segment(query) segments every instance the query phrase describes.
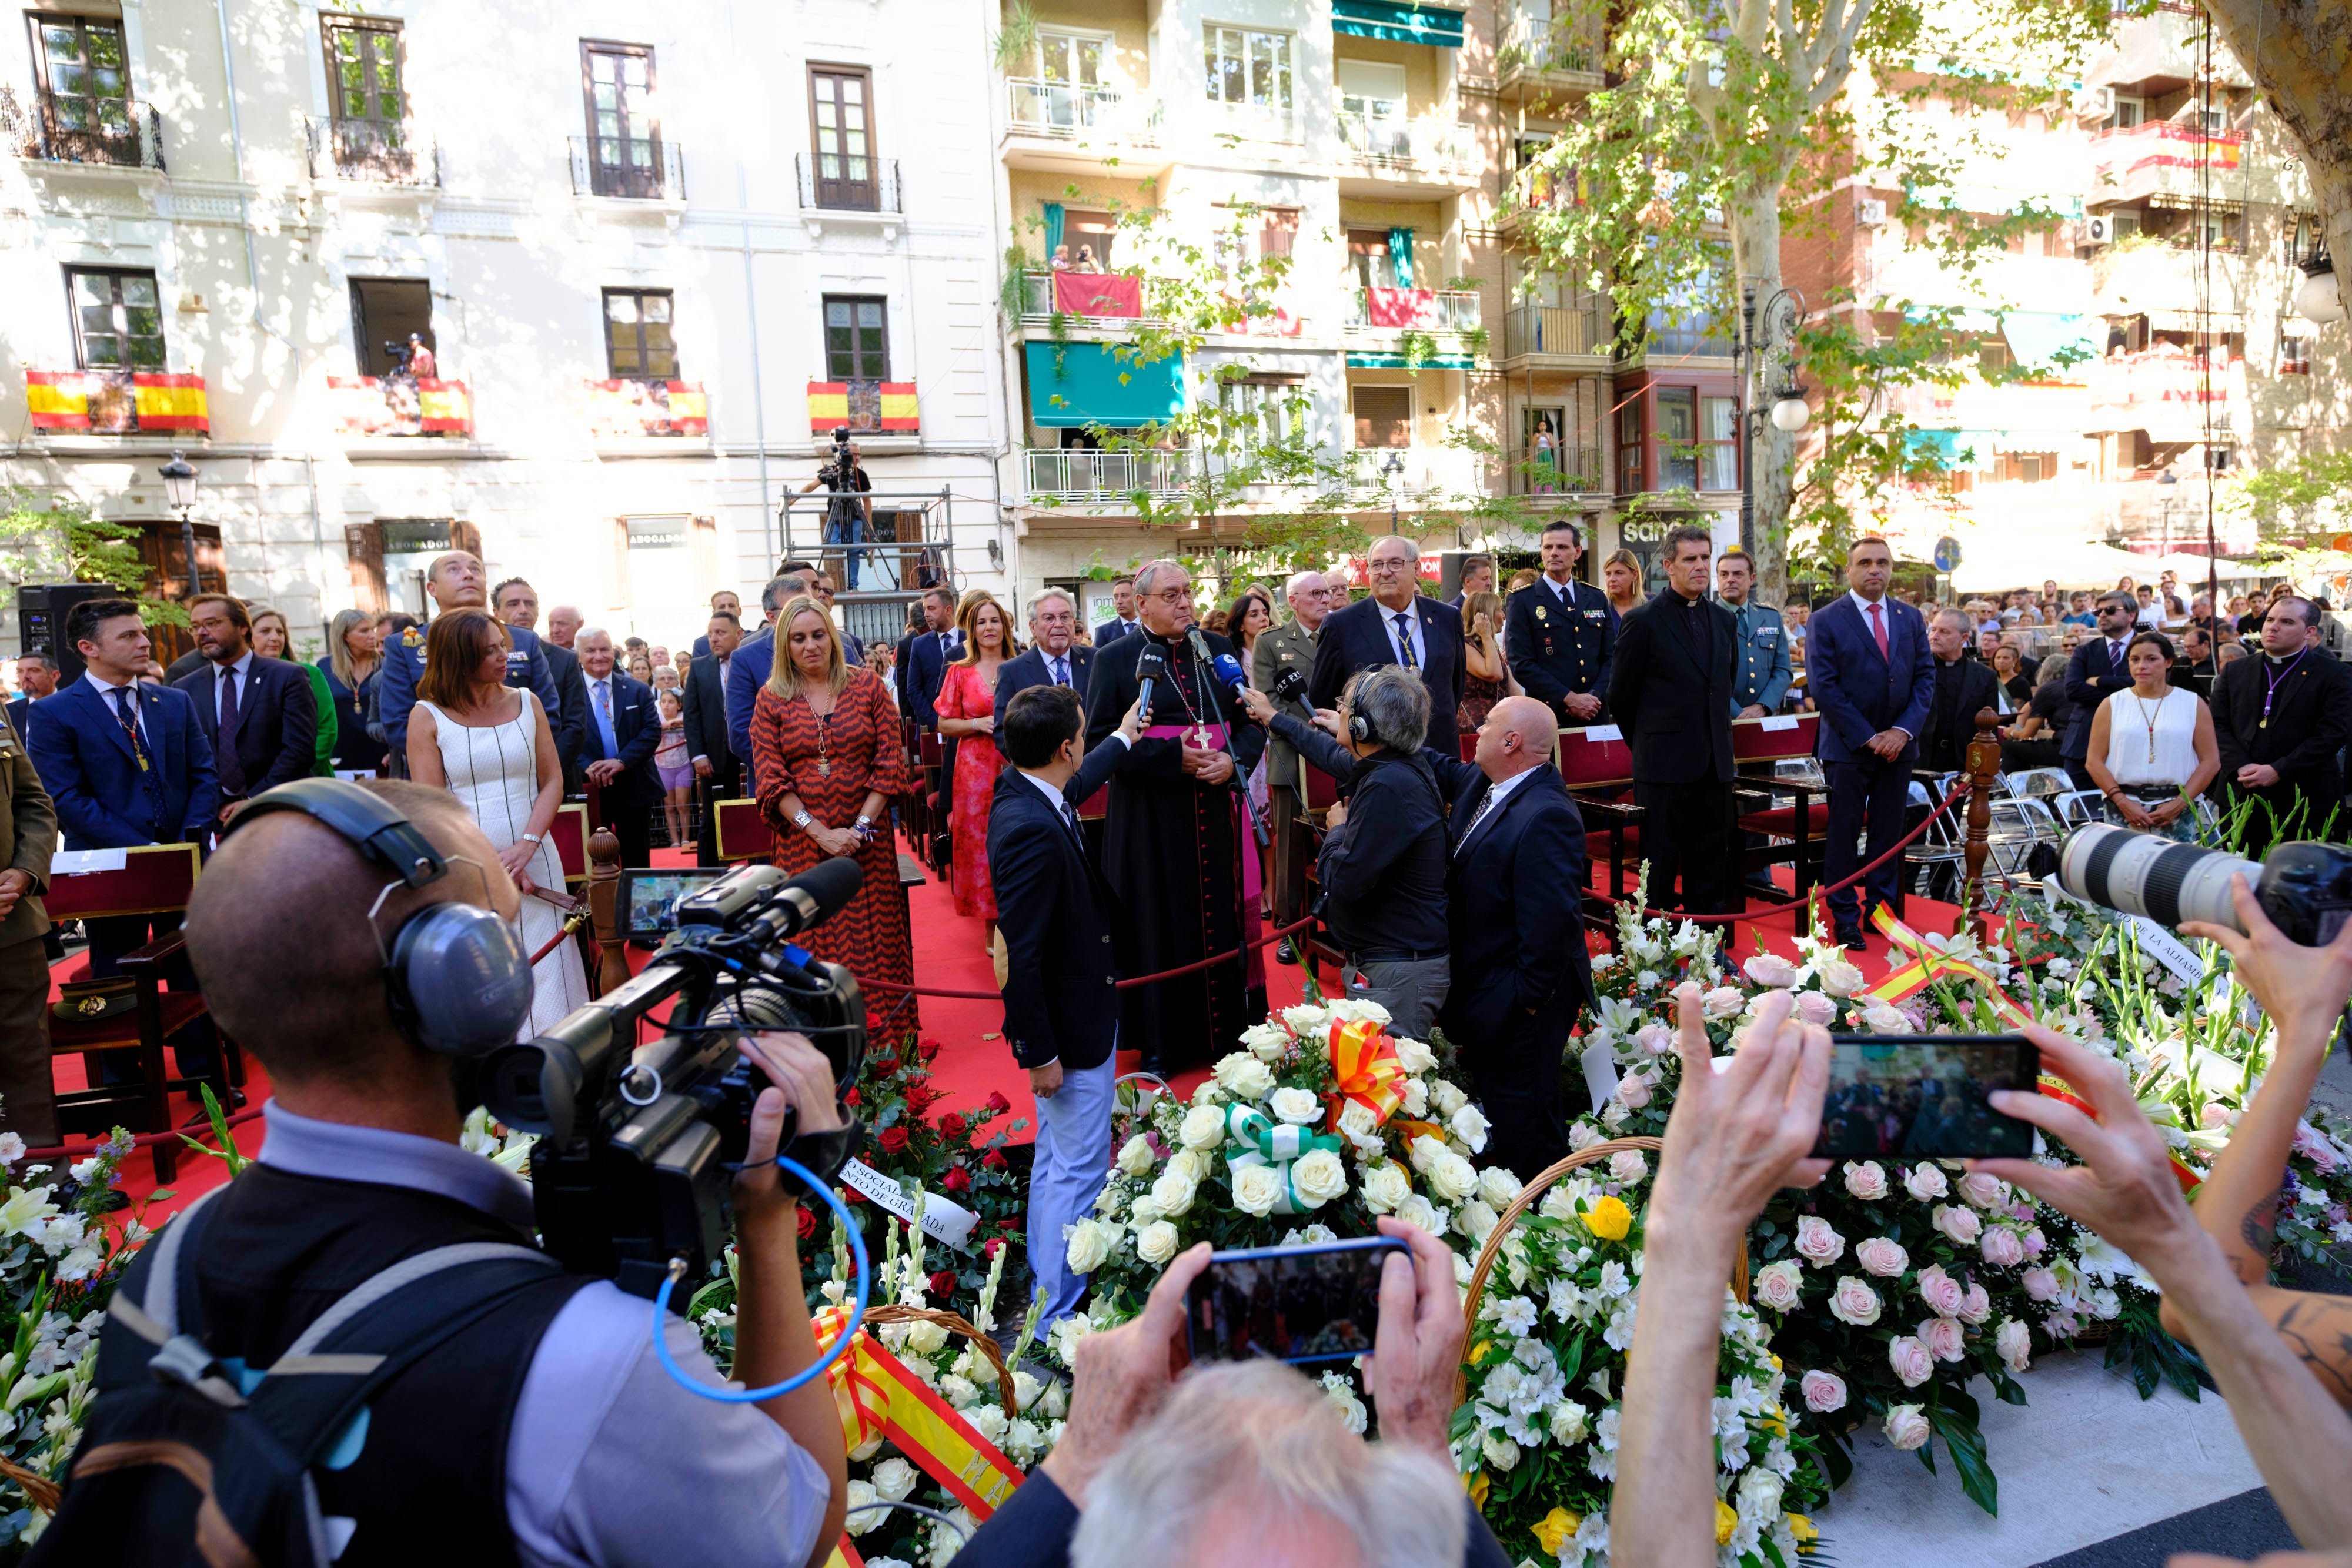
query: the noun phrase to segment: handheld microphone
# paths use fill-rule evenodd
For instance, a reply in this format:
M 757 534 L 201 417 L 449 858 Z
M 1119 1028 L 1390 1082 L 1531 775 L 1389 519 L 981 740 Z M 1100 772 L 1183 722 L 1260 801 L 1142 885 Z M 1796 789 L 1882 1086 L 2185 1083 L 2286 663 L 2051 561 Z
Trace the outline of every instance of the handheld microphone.
M 1137 668 L 1139 683 L 1139 707 L 1148 716 L 1150 712 L 1155 681 L 1165 678 L 1168 672 L 1165 655 L 1156 643 L 1147 643 L 1139 654 Z
M 1282 670 L 1274 682 L 1269 695 L 1278 703 L 1303 696 L 1307 682 L 1307 677 L 1293 666 Z
M 1237 659 L 1230 654 L 1219 654 L 1212 662 L 1212 668 L 1216 678 L 1232 691 L 1237 693 L 1245 688 L 1247 683 Z

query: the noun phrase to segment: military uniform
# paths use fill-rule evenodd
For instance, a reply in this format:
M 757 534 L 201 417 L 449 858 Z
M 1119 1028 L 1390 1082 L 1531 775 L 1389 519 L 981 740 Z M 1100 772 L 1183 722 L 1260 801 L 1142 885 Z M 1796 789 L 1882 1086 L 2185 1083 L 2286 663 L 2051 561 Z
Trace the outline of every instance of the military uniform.
M 1780 711 L 1793 679 L 1790 640 L 1780 612 L 1751 600 L 1738 606 L 1726 605 L 1732 612 L 1738 631 L 1738 660 L 1731 701 L 1733 717 L 1748 706 L 1759 706 L 1769 714 Z
M 0 1128 L 18 1134 L 29 1147 L 49 1146 L 58 1142 L 47 1025 L 50 977 L 42 936 L 50 929 L 42 899 L 59 836 L 55 807 L 16 732 L 0 716 L 0 871 L 21 870 L 32 883 L 0 924 Z
M 1510 671 L 1527 693 L 1549 706 L 1563 727 L 1575 727 L 1604 721 L 1612 653 L 1620 628 L 1619 617 L 1601 590 L 1571 579 L 1564 598 L 1559 586 L 1547 577 L 1510 596 L 1507 606 L 1505 641 Z M 1563 699 L 1571 694 L 1591 694 L 1604 699 L 1603 714 L 1591 719 L 1570 714 Z
M 1305 865 L 1310 851 L 1302 816 L 1304 802 L 1298 794 L 1299 767 L 1297 752 L 1270 730 L 1267 772 L 1274 854 L 1270 893 L 1275 925 L 1292 925 L 1305 914 Z M 1260 633 L 1252 648 L 1251 685 L 1269 695 L 1284 670 L 1295 670 L 1303 681 L 1313 673 L 1317 634 L 1295 620 Z M 1276 698 L 1276 710 L 1311 724 L 1313 716 L 1302 685 L 1299 695 L 1286 701 Z
M 385 649 L 379 687 L 379 711 L 386 742 L 402 775 L 405 778 L 406 730 L 424 663 L 426 629 L 411 627 Z M 536 633 L 520 628 L 508 627 L 509 646 L 505 684 L 510 687 L 531 690 L 537 696 L 551 726 L 558 722 L 562 708 L 551 669 Z

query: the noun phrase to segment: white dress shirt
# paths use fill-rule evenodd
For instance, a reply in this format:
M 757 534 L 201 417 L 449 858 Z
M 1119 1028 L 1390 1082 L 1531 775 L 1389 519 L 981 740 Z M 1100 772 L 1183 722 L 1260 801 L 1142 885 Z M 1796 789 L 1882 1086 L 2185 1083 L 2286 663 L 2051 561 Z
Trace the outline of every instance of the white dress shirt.
M 151 740 L 143 712 L 143 705 L 139 702 L 135 681 L 118 685 L 104 681 L 94 669 L 87 669 L 84 679 L 95 691 L 109 716 L 120 722 L 115 693 L 126 686 L 131 688 L 131 708 L 142 740 Z

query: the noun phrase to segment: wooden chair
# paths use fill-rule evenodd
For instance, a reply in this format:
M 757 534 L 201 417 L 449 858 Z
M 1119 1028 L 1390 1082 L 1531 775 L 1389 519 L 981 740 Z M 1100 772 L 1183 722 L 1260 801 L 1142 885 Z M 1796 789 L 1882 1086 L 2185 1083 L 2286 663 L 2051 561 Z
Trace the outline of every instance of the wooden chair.
M 123 956 L 119 967 L 138 984 L 138 1006 L 129 1017 L 74 1020 L 49 1019 L 52 1055 L 89 1054 L 108 1050 L 136 1049 L 141 1078 L 136 1084 L 98 1085 L 56 1096 L 60 1129 L 70 1134 L 101 1135 L 119 1121 L 143 1133 L 167 1132 L 175 1125 L 169 1096 L 208 1081 L 225 1108 L 232 1104 L 245 1076 L 241 1051 L 218 1030 L 215 1072 L 209 1081 L 172 1076 L 165 1064 L 165 1042 L 173 1033 L 210 1013 L 200 992 L 163 989 L 164 967 L 184 952 L 184 933 L 174 932 Z M 89 852 L 90 859 L 104 861 L 121 856 L 120 868 L 69 870 L 76 857 L 60 855 L 44 900 L 53 921 L 184 912 L 201 866 L 197 845 L 183 843 Z M 158 1183 L 174 1180 L 177 1147 L 164 1138 L 150 1145 Z

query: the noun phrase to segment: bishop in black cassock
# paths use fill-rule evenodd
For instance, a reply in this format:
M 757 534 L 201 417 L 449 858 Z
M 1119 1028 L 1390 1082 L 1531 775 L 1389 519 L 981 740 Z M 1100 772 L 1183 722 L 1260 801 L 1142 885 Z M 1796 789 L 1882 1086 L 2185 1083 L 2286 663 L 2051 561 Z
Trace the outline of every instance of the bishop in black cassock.
M 1132 929 L 1125 967 L 1131 975 L 1158 973 L 1231 951 L 1258 936 L 1257 852 L 1244 797 L 1233 782 L 1203 783 L 1183 770 L 1182 753 L 1231 745 L 1238 781 L 1247 779 L 1265 740 L 1193 652 L 1184 633 L 1192 624 L 1189 580 L 1180 567 L 1157 562 L 1149 580 L 1154 595 L 1181 587 L 1181 602 L 1150 597 L 1135 633 L 1097 649 L 1087 695 L 1087 747 L 1104 743 L 1139 695 L 1138 663 L 1146 646 L 1158 647 L 1168 662 L 1169 677 L 1156 685 L 1144 737 L 1129 749 L 1112 776 L 1101 862 Z M 1265 1004 L 1262 953 L 1253 950 L 1245 959 L 1122 992 L 1118 1046 L 1139 1051 L 1144 1070 L 1164 1075 L 1234 1051 L 1242 1030 L 1264 1019 Z M 1233 653 L 1226 638 L 1203 632 L 1212 658 Z

